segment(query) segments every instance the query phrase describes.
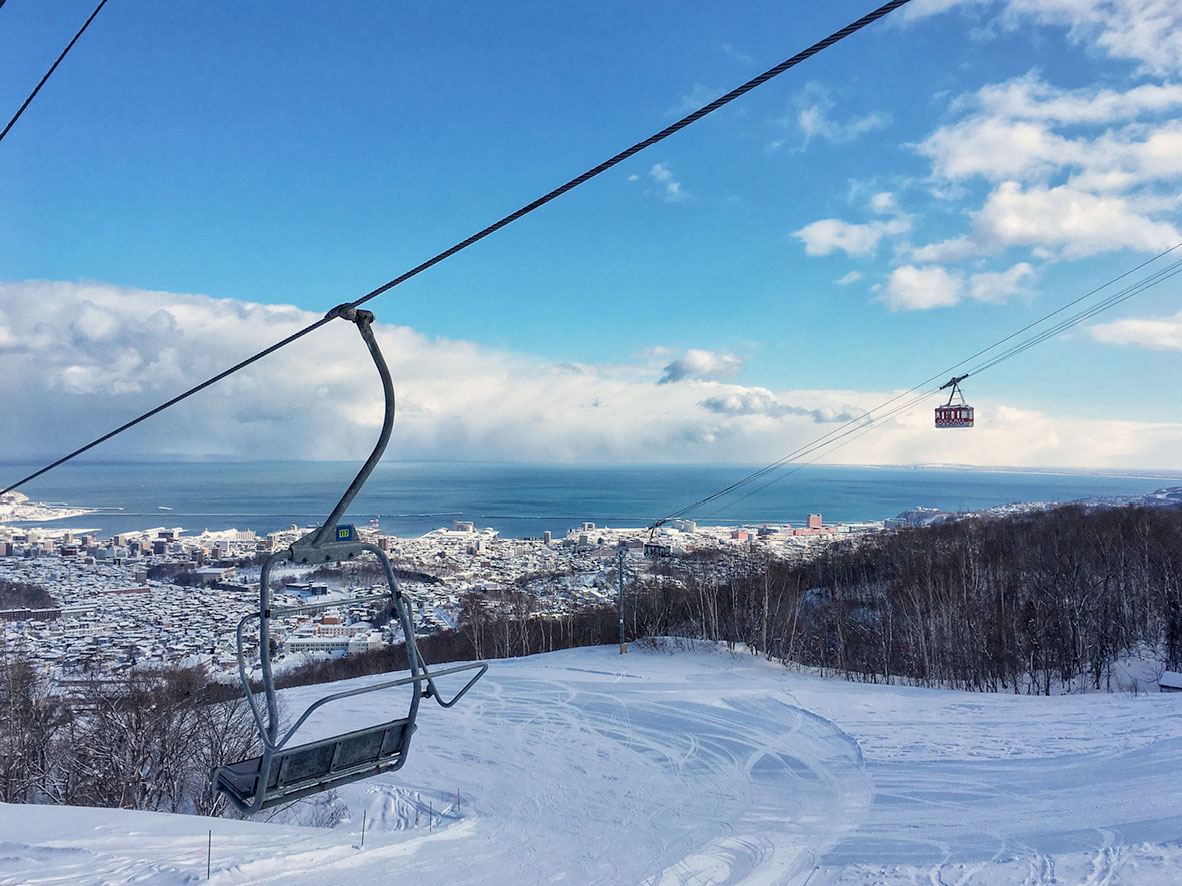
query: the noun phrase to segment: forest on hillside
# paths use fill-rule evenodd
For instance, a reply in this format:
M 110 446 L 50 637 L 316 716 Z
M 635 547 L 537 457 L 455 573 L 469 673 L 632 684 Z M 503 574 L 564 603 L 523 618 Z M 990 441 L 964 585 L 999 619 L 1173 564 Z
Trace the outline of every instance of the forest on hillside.
M 1148 653 L 1173 670 L 1182 667 L 1182 510 L 1144 507 L 1086 508 L 1070 506 L 1016 516 L 964 519 L 933 526 L 878 533 L 830 545 L 814 558 L 793 564 L 746 554 L 717 562 L 675 558 L 657 576 L 629 584 L 624 603 L 626 637 L 676 636 L 738 643 L 773 660 L 823 669 L 856 679 L 890 681 L 982 691 L 1047 692 L 1066 686 L 1114 689 L 1113 668 L 1123 656 Z M 615 642 L 618 631 L 611 606 L 558 619 L 531 617 L 532 598 L 519 594 L 496 600 L 467 599 L 460 628 L 475 654 L 484 657 L 520 655 L 570 645 Z
M 65 684 L 50 681 L 25 659 L 0 655 L 0 802 L 61 804 L 216 814 L 224 810 L 226 799 L 213 792 L 210 774 L 216 766 L 257 752 L 258 737 L 243 697 L 235 687 L 209 682 L 200 670 L 134 670 L 112 678 L 89 678 Z
M 919 684 L 976 690 L 1051 691 L 1056 684 L 1071 685 L 1085 677 L 1094 688 L 1108 688 L 1113 666 L 1123 656 L 1148 649 L 1161 656 L 1162 665 L 1177 669 L 1182 661 L 1182 510 L 1137 507 L 1094 509 L 1064 507 L 1009 518 L 973 519 L 879 535 L 862 544 L 833 546 L 812 562 L 795 566 L 769 564 L 762 574 L 735 581 L 735 622 L 742 640 L 776 658 L 885 680 L 901 676 Z

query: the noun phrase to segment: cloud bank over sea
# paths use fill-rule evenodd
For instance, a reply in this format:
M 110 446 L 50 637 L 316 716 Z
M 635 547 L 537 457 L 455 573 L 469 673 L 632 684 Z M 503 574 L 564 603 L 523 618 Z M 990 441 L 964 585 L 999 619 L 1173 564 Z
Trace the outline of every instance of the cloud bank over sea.
M 396 458 L 560 462 L 770 462 L 849 422 L 899 392 L 868 377 L 866 390 L 783 390 L 742 384 L 743 356 L 695 349 L 677 352 L 659 344 L 623 363 L 555 363 L 524 353 L 425 334 L 409 327 L 377 323 L 375 329 L 393 373 L 398 397 L 397 423 L 388 455 Z M 4 457 L 58 457 L 314 321 L 319 315 L 293 307 L 128 288 L 92 282 L 19 281 L 0 283 L 0 373 L 5 379 L 0 422 Z M 93 451 L 95 457 L 154 456 L 301 459 L 357 459 L 368 451 L 381 420 L 381 394 L 375 371 L 354 328 L 343 321 L 331 324 Z M 1182 466 L 1182 424 L 1082 419 L 1028 410 L 976 397 L 978 427 L 968 432 L 936 432 L 928 403 L 867 432 L 850 434 L 822 460 L 850 464 L 971 463 L 981 465 L 1047 465 L 1128 468 Z

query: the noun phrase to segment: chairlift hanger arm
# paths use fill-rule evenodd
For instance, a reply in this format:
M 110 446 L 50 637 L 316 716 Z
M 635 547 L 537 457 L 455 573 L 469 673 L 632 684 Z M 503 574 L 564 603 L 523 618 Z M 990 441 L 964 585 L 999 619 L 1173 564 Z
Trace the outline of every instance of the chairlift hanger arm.
M 384 420 L 378 439 L 370 455 L 326 520 L 318 529 L 293 544 L 290 549 L 275 553 L 264 562 L 260 578 L 260 605 L 258 615 L 260 627 L 260 669 L 263 680 L 267 711 L 267 726 L 259 732 L 267 740 L 274 741 L 278 733 L 279 717 L 269 650 L 271 605 L 269 582 L 271 566 L 279 559 L 290 559 L 296 562 L 328 562 L 354 558 L 366 548 L 353 537 L 342 543 L 334 539 L 338 522 L 384 453 L 391 435 L 395 416 L 395 397 L 391 375 L 372 330 L 374 313 L 343 303 L 329 311 L 324 319 L 331 320 L 339 317 L 355 324 L 370 353 L 381 380 L 384 400 Z M 400 592 L 392 572 L 387 568 L 392 597 L 399 598 Z M 246 686 L 245 668 L 240 656 L 240 673 Z M 256 721 L 261 725 L 261 718 L 255 710 Z
M 318 545 L 328 541 L 340 519 L 383 455 L 391 435 L 395 416 L 395 395 L 391 376 L 372 329 L 374 314 L 370 311 L 359 309 L 349 304 L 342 304 L 331 310 L 325 318 L 340 317 L 355 323 L 372 357 L 381 379 L 385 406 L 385 413 L 382 428 L 377 442 L 371 454 L 313 539 L 311 544 Z

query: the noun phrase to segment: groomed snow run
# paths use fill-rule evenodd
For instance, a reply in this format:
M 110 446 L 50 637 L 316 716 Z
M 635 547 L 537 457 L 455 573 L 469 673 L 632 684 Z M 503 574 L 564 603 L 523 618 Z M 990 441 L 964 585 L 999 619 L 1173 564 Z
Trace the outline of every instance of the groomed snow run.
M 425 702 L 404 770 L 339 790 L 343 820 L 330 828 L 95 809 L 0 805 L 0 884 L 203 883 L 208 829 L 212 829 L 212 883 L 217 884 L 569 884 L 901 884 L 1180 883 L 1182 874 L 1182 694 L 1016 697 L 859 684 L 800 675 L 759 659 L 712 647 L 681 651 L 604 647 L 495 662 L 485 679 L 451 711 Z M 341 702 L 302 739 L 367 725 L 389 714 L 367 696 Z M 284 694 L 292 711 L 325 690 L 311 686 Z M 360 831 L 363 812 L 368 825 L 362 849 Z

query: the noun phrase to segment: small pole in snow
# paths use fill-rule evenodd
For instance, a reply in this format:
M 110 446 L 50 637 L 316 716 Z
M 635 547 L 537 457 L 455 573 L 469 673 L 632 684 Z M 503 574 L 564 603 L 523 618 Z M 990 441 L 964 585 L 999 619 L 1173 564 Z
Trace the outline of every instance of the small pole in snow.
M 363 819 L 361 829 L 361 837 L 360 844 L 361 848 L 364 848 L 364 844 L 366 824 L 366 812 L 367 811 L 363 810 Z
M 619 632 L 620 654 L 626 654 L 627 648 L 624 637 L 624 566 L 625 549 L 622 542 L 618 552 L 619 567 L 618 565 L 619 579 Z
M 212 843 L 212 830 L 209 830 L 208 834 L 207 855 L 207 880 L 209 880 L 211 876 L 211 865 Z
M 433 804 L 429 802 L 429 833 L 433 831 Z

